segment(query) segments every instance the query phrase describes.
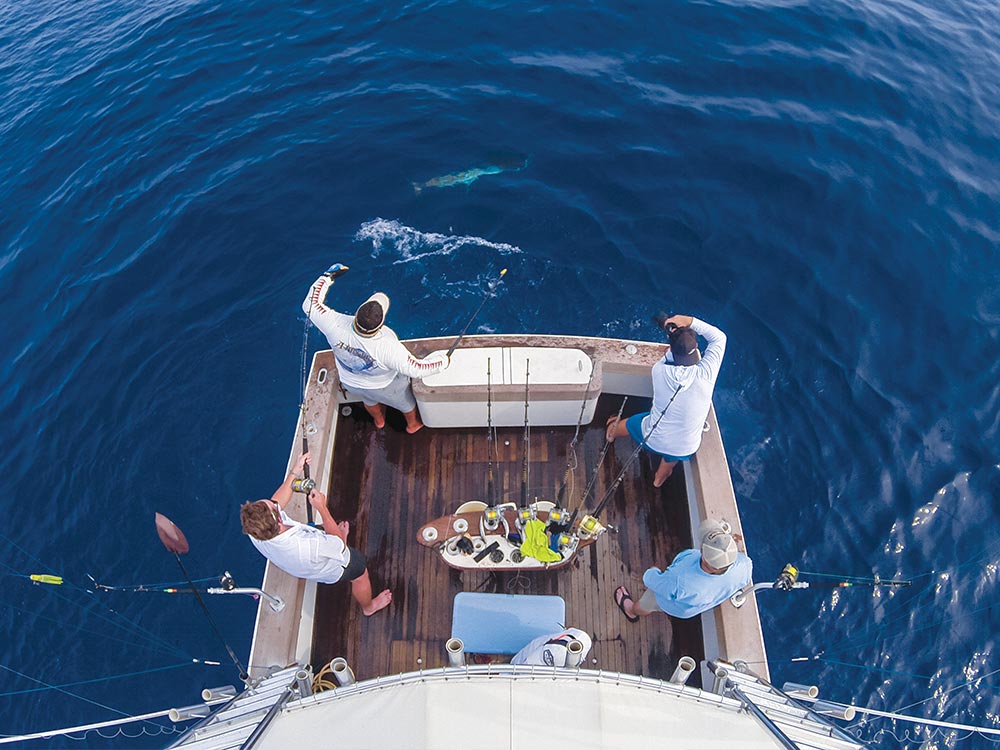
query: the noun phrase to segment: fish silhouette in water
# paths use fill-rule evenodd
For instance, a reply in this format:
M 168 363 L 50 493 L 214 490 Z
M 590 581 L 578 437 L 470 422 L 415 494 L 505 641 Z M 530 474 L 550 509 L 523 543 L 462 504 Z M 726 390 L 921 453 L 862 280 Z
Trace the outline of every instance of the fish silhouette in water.
M 414 192 L 417 196 L 426 188 L 445 188 L 460 185 L 470 185 L 483 176 L 497 174 L 507 171 L 518 171 L 526 167 L 527 161 L 524 157 L 515 157 L 506 159 L 499 159 L 486 166 L 473 168 L 465 171 L 440 176 L 422 183 L 413 183 Z

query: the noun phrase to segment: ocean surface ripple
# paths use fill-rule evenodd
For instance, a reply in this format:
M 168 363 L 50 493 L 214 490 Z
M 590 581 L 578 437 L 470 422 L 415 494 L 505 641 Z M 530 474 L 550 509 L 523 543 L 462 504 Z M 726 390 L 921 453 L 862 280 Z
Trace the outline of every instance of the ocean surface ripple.
M 731 342 L 715 399 L 758 580 L 772 578 L 787 561 L 813 573 L 912 578 L 909 588 L 761 595 L 763 626 L 773 680 L 816 683 L 828 699 L 994 727 L 1000 722 L 998 567 L 1000 563 L 1000 166 L 1000 6 L 969 2 L 798 0 L 528 4 L 505 1 L 375 3 L 41 0 L 0 7 L 0 287 L 4 504 L 0 657 L 0 734 L 18 734 L 192 703 L 201 688 L 235 680 L 222 648 L 187 597 L 87 593 L 88 575 L 110 584 L 177 581 L 177 570 L 152 532 L 155 510 L 174 518 L 192 542 L 188 567 L 198 579 L 231 570 L 241 584 L 259 581 L 263 562 L 239 532 L 238 503 L 269 494 L 282 478 L 298 402 L 299 302 L 315 276 L 336 260 L 352 266 L 330 300 L 348 310 L 378 287 L 394 299 L 392 325 L 403 338 L 455 332 L 499 268 L 510 267 L 508 280 L 477 322 L 478 329 L 653 338 L 648 316 L 661 307 L 719 323 Z M 853 728 L 877 747 L 993 747 L 985 741 L 876 721 Z M 249 652 L 254 603 L 223 598 L 210 603 L 238 655 Z M 158 747 L 169 741 L 149 723 L 128 747 Z M 29 572 L 65 575 L 62 589 L 30 584 Z M 67 746 L 124 747 L 94 735 Z

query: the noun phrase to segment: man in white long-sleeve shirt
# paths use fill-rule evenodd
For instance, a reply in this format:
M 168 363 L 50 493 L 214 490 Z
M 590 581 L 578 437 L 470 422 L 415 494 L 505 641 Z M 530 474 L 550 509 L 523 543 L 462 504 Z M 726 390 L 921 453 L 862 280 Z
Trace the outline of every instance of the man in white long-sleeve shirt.
M 670 346 L 665 356 L 652 367 L 653 401 L 651 412 L 632 416 L 612 429 L 615 416 L 608 420 L 608 440 L 629 434 L 649 451 L 662 457 L 654 478 L 654 487 L 660 487 L 669 478 L 677 462 L 689 459 L 700 446 L 704 424 L 711 406 L 714 388 L 725 353 L 727 337 L 721 330 L 705 322 L 687 315 L 674 315 L 664 320 L 663 325 L 670 333 Z M 707 345 L 703 356 L 698 352 L 698 335 L 706 339 Z
M 301 307 L 309 318 L 326 336 L 333 351 L 340 380 L 344 388 L 359 396 L 379 429 L 385 426 L 385 405 L 400 410 L 406 419 L 406 432 L 413 434 L 423 427 L 410 384 L 410 377 L 425 377 L 447 368 L 448 360 L 445 355 L 420 359 L 414 357 L 402 344 L 394 332 L 384 324 L 390 301 L 384 293 L 376 293 L 360 306 L 354 316 L 337 312 L 326 306 L 325 299 L 333 280 L 348 268 L 338 263 L 315 281 Z

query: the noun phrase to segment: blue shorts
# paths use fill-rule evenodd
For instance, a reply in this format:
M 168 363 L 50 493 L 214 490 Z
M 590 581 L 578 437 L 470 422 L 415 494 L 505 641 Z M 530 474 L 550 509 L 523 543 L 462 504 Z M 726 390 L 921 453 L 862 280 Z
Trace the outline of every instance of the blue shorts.
M 646 416 L 649 416 L 649 412 L 629 416 L 626 422 L 626 426 L 630 435 L 636 443 L 642 443 L 645 450 L 662 458 L 667 461 L 684 461 L 689 459 L 695 454 L 689 454 L 685 456 L 675 456 L 658 452 L 643 443 L 642 422 Z

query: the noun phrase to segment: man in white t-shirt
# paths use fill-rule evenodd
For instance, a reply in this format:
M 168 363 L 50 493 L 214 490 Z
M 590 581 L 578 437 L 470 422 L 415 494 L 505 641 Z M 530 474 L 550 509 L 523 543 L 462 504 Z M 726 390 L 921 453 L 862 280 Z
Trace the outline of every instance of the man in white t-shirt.
M 373 418 L 377 429 L 385 426 L 385 405 L 400 410 L 406 419 L 406 432 L 412 434 L 422 428 L 410 382 L 411 377 L 426 377 L 447 368 L 449 359 L 443 354 L 422 359 L 415 358 L 399 340 L 393 330 L 383 324 L 389 308 L 389 298 L 380 292 L 374 294 L 360 306 L 354 316 L 337 312 L 326 306 L 325 299 L 334 279 L 346 272 L 347 267 L 337 263 L 315 281 L 301 307 L 309 318 L 326 336 L 333 351 L 340 380 L 344 388 L 361 397 L 366 409 Z
M 365 615 L 371 615 L 391 604 L 391 592 L 387 589 L 373 597 L 371 584 L 364 556 L 356 549 L 347 546 L 349 527 L 348 521 L 336 522 L 328 509 L 325 495 L 315 490 L 310 493 L 309 501 L 322 520 L 322 528 L 314 528 L 291 519 L 283 510 L 293 496 L 292 482 L 310 460 L 310 454 L 306 453 L 298 461 L 292 471 L 271 498 L 245 503 L 241 508 L 242 528 L 256 548 L 273 564 L 292 576 L 322 583 L 333 584 L 343 580 L 351 583 L 352 595 L 361 607 Z
M 654 479 L 654 487 L 661 487 L 670 476 L 677 462 L 689 460 L 700 446 L 704 425 L 711 407 L 714 388 L 725 353 L 727 340 L 726 334 L 714 326 L 690 316 L 676 315 L 658 320 L 669 333 L 670 345 L 664 357 L 652 367 L 653 402 L 651 411 L 633 416 L 614 425 L 615 416 L 608 419 L 607 436 L 609 442 L 620 436 L 629 435 L 647 450 L 661 458 Z M 698 335 L 708 342 L 703 356 L 698 349 Z

